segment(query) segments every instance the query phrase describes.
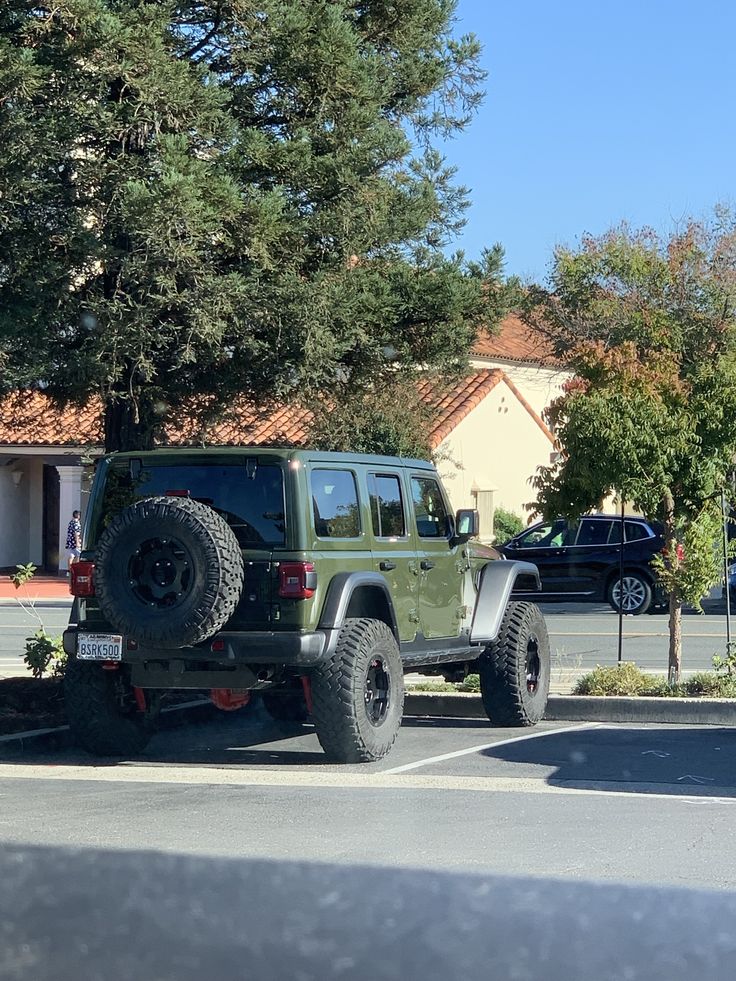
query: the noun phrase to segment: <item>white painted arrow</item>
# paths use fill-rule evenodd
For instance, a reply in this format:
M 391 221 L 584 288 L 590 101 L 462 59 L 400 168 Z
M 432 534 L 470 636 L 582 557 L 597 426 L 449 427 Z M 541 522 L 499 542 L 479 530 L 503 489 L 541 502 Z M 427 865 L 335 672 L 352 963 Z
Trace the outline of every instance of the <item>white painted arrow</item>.
M 678 778 L 677 777 L 678 781 L 690 780 L 696 783 L 700 784 L 704 784 L 708 782 L 713 782 L 715 778 L 703 777 L 699 776 L 690 774 L 686 774 Z
M 640 755 L 653 755 L 659 758 L 668 758 L 671 754 L 664 752 L 657 751 L 653 750 L 649 750 L 647 751 L 643 751 Z

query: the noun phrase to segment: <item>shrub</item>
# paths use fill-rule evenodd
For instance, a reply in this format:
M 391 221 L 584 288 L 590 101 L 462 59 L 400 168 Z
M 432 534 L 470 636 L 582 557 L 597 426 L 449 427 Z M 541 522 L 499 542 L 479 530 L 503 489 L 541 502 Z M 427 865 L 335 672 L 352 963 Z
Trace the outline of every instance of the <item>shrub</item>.
M 525 527 L 523 519 L 515 513 L 502 508 L 497 508 L 494 513 L 494 540 L 500 544 L 504 544 L 516 535 L 523 531 Z
M 474 674 L 468 674 L 463 681 L 457 685 L 457 690 L 465 692 L 480 692 L 480 679 L 478 673 Z
M 714 672 L 697 672 L 681 683 L 679 687 L 683 690 L 683 694 L 693 697 L 719 697 L 736 698 L 736 678 L 731 674 L 718 674 Z
M 607 667 L 597 666 L 593 671 L 579 679 L 573 691 L 577 695 L 614 696 L 640 695 L 646 689 L 652 686 L 653 679 L 639 668 L 632 662 L 625 662 L 620 665 Z
M 66 666 L 67 656 L 63 649 L 61 637 L 51 638 L 42 627 L 33 636 L 26 639 L 24 660 L 25 664 L 29 667 L 34 678 L 43 678 L 47 673 L 54 677 L 62 677 Z

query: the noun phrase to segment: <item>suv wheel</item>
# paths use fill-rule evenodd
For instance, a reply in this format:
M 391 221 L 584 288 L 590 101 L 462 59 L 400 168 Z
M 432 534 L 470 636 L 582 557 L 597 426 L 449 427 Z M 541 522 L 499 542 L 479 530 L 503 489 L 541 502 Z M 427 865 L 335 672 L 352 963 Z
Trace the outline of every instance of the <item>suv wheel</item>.
M 531 726 L 542 720 L 546 707 L 550 682 L 550 655 L 548 634 L 543 616 L 537 606 L 530 603 L 509 603 L 503 618 L 497 639 L 488 645 L 479 660 L 480 687 L 484 709 L 492 724 L 502 726 Z
M 112 756 L 130 756 L 142 753 L 155 730 L 159 709 L 159 693 L 146 691 L 146 712 L 141 711 L 136 701 L 134 690 L 127 680 L 124 667 L 110 672 L 98 664 L 80 662 L 73 658 L 67 665 L 64 681 L 65 706 L 70 729 L 78 745 L 93 755 Z
M 608 596 L 609 603 L 615 611 L 619 613 L 619 606 L 622 605 L 624 614 L 633 615 L 639 615 L 645 613 L 650 607 L 652 603 L 652 588 L 648 581 L 638 573 L 626 571 L 622 581 L 617 577 L 613 579 L 609 587 Z
M 307 704 L 303 693 L 290 690 L 286 693 L 264 692 L 261 696 L 264 707 L 271 718 L 276 721 L 285 722 L 304 723 L 308 717 Z
M 355 763 L 379 760 L 389 752 L 397 736 L 403 715 L 404 687 L 403 667 L 395 638 L 387 625 L 378 619 L 347 619 L 341 630 L 335 652 L 312 676 L 313 719 L 319 741 L 327 755 L 338 762 Z

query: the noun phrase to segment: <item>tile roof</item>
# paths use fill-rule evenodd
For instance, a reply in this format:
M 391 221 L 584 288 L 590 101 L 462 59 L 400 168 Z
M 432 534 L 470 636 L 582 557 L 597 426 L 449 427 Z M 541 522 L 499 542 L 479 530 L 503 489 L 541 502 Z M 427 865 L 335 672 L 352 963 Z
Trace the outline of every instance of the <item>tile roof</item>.
M 497 333 L 492 335 L 482 330 L 475 344 L 472 352 L 475 356 L 509 361 L 538 364 L 551 367 L 559 367 L 559 361 L 554 357 L 550 344 L 544 336 L 534 332 L 516 314 L 509 314 L 502 320 Z
M 41 391 L 10 396 L 0 402 L 0 446 L 99 446 L 104 442 L 100 400 L 94 398 L 83 408 L 71 406 L 60 410 Z M 164 442 L 169 445 L 299 445 L 306 442 L 311 414 L 292 406 L 282 406 L 269 411 L 258 411 L 246 403 L 236 403 L 225 418 L 203 429 L 196 419 L 188 418 L 166 427 Z M 434 422 L 430 435 L 433 447 L 439 445 L 472 410 L 502 381 L 506 382 L 535 420 L 552 438 L 545 426 L 514 385 L 510 383 L 501 369 L 480 369 L 444 388 L 438 388 L 436 381 L 425 380 L 418 383 L 418 396 L 433 408 Z

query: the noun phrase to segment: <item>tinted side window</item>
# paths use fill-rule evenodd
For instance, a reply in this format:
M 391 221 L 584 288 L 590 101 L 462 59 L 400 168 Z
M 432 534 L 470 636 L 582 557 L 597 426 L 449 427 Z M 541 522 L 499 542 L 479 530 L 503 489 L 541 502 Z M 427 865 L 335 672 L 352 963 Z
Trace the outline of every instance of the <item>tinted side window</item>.
M 403 537 L 406 533 L 403 505 L 399 477 L 395 475 L 383 474 L 369 474 L 369 487 L 373 532 L 376 537 Z
M 642 540 L 650 537 L 649 532 L 645 525 L 639 522 L 627 522 L 625 524 L 625 533 L 626 541 L 633 541 Z
M 593 520 L 587 520 L 583 519 L 576 543 L 576 545 L 586 545 L 590 546 L 603 545 L 607 544 L 612 527 L 613 521 Z
M 325 538 L 354 538 L 360 536 L 361 528 L 357 487 L 353 472 L 342 470 L 315 469 L 311 474 L 312 500 L 316 535 Z
M 412 477 L 412 493 L 417 529 L 419 536 L 425 538 L 444 538 L 449 536 L 452 532 L 451 522 L 443 501 L 437 481 L 431 478 L 424 478 Z
M 553 522 L 540 524 L 532 528 L 515 541 L 516 548 L 528 548 L 559 547 L 575 543 L 576 527 L 569 527 L 564 520 L 560 519 Z

